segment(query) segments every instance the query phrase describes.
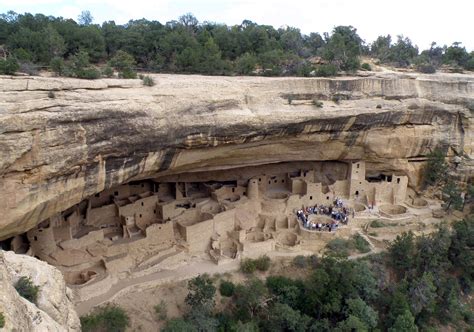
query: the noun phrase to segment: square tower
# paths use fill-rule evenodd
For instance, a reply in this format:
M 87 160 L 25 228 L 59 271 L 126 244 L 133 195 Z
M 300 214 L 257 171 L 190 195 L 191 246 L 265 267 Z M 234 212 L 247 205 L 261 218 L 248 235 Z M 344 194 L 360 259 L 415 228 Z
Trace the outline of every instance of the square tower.
M 350 185 L 349 196 L 350 198 L 360 200 L 364 198 L 366 193 L 366 185 L 365 174 L 366 170 L 364 161 L 352 161 L 349 165 L 349 179 Z

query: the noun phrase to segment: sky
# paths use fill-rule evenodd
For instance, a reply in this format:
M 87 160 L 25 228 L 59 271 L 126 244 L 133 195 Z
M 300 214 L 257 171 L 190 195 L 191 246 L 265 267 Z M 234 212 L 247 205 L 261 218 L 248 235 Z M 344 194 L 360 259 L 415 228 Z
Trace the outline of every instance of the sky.
M 112 20 L 121 25 L 131 19 L 145 18 L 165 23 L 171 20 L 177 20 L 180 15 L 190 12 L 201 22 L 206 21 L 224 23 L 230 25 L 239 24 L 246 19 L 261 24 L 272 25 L 276 28 L 287 25 L 298 28 L 304 33 L 317 32 L 321 33 L 330 31 L 337 25 L 351 25 L 357 28 L 359 34 L 367 43 L 375 40 L 377 36 L 391 34 L 393 39 L 398 35 L 408 36 L 422 50 L 430 47 L 432 41 L 436 41 L 439 45 L 450 45 L 454 42 L 460 42 L 470 51 L 474 51 L 474 0 L 395 0 L 389 1 L 377 0 L 193 0 L 35 0 L 0 0 L 0 14 L 12 10 L 19 13 L 30 12 L 76 19 L 82 10 L 89 10 L 94 18 L 94 23 L 100 24 L 104 21 Z

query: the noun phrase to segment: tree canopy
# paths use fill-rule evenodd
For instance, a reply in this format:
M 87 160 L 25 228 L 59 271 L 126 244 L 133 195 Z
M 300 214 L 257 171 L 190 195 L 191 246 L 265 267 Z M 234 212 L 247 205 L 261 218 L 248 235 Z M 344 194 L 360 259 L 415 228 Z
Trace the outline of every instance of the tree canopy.
M 443 64 L 453 66 L 459 69 L 474 69 L 474 54 L 467 51 L 458 41 L 449 46 L 439 47 L 434 43 L 430 49 L 420 52 L 409 38 L 401 36 L 393 43 L 391 36 L 381 36 L 369 46 L 352 26 L 337 26 L 329 33 L 320 34 L 315 32 L 304 34 L 298 29 L 293 27 L 276 28 L 246 20 L 240 24 L 231 26 L 208 22 L 200 22 L 192 13 L 186 13 L 176 20 L 163 23 L 144 19 L 132 20 L 122 26 L 110 20 L 96 25 L 92 12 L 85 10 L 75 20 L 30 13 L 19 14 L 11 11 L 0 15 L 0 42 L 17 61 L 48 67 L 53 58 L 63 58 L 67 63 L 71 57 L 79 52 L 87 53 L 92 65 L 106 63 L 116 56 L 116 52 L 124 52 L 133 57 L 134 67 L 159 72 L 197 73 L 215 75 L 225 75 L 242 74 L 246 75 L 325 76 L 334 75 L 339 71 L 353 71 L 359 68 L 361 55 L 368 54 L 379 59 L 383 63 L 388 63 L 398 66 L 421 65 L 426 64 L 437 67 Z

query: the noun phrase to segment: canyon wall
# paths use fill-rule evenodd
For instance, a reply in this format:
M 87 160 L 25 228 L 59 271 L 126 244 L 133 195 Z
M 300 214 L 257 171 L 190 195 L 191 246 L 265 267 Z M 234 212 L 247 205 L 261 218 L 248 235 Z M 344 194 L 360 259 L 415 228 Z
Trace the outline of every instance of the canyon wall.
M 60 271 L 44 262 L 26 255 L 17 255 L 13 252 L 0 250 L 0 311 L 5 317 L 5 331 L 36 331 L 40 332 L 47 331 L 80 331 L 80 322 L 72 301 L 72 291 L 66 287 L 63 277 Z M 23 276 L 30 278 L 34 285 L 40 286 L 36 305 L 21 297 L 14 288 L 14 284 Z
M 474 76 L 457 74 L 423 75 L 386 73 L 362 77 L 343 77 L 331 79 L 302 78 L 214 77 L 178 75 L 153 75 L 156 85 L 152 87 L 143 86 L 140 80 L 105 79 L 92 81 L 61 78 L 0 76 L 0 240 L 26 231 L 45 219 L 103 190 L 132 180 L 167 177 L 182 173 L 205 172 L 291 161 L 343 161 L 362 159 L 366 161 L 368 172 L 382 170 L 408 175 L 410 187 L 419 186 L 420 172 L 427 154 L 438 146 L 447 149 L 449 156 L 459 155 L 469 162 L 473 155 L 473 142 Z M 467 176 L 472 176 L 471 168 L 466 168 Z

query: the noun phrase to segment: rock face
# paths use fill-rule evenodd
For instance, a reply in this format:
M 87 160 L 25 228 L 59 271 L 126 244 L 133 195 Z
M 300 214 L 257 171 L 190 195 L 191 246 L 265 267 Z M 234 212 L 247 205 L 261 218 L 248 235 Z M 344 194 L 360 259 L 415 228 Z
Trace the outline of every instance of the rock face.
M 289 161 L 344 160 L 364 159 L 368 170 L 395 171 L 408 176 L 412 187 L 418 186 L 420 170 L 427 154 L 436 146 L 447 148 L 450 156 L 461 155 L 468 159 L 473 155 L 473 123 L 471 110 L 474 106 L 474 75 L 412 75 L 391 73 L 376 76 L 329 79 L 295 78 L 257 78 L 154 75 L 155 87 L 142 86 L 141 81 L 108 79 L 93 81 L 58 78 L 0 77 L 0 188 L 0 240 L 26 231 L 45 219 L 78 203 L 82 200 L 103 190 L 131 180 L 162 177 L 182 173 L 219 170 Z M 316 107 L 317 101 L 322 101 L 322 107 Z
M 70 297 L 72 293 L 66 286 L 62 274 L 55 268 L 43 262 L 31 257 L 24 255 L 17 255 L 12 252 L 5 252 L 0 250 L 0 311 L 5 315 L 5 331 L 80 331 L 80 322 Z M 21 276 L 26 276 L 30 277 L 34 284 L 40 286 L 38 306 L 19 296 L 13 286 L 14 284 Z

